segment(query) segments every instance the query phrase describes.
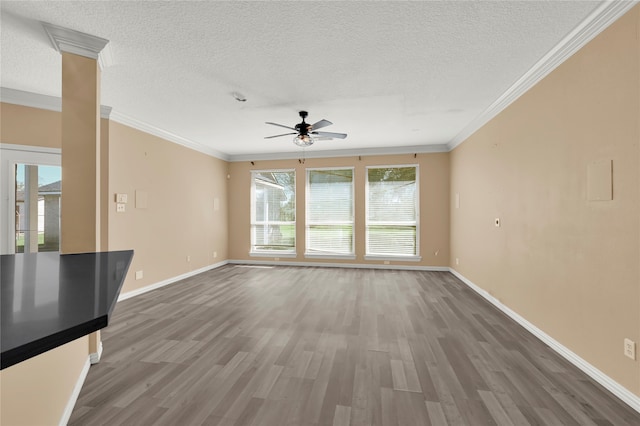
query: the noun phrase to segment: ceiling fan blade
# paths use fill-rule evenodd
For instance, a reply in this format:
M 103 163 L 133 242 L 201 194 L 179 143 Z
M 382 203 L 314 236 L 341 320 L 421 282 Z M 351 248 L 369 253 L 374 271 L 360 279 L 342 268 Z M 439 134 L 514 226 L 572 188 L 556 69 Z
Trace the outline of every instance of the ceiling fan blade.
M 295 132 L 297 133 L 289 133 L 277 135 L 265 137 L 265 139 L 275 138 L 290 135 L 296 135 L 299 133 Z
M 315 135 L 322 137 L 345 139 L 348 135 L 343 133 L 323 132 L 319 132 L 313 131 L 312 134 Z
M 272 125 L 276 126 L 281 127 L 292 130 L 297 131 L 297 129 L 287 126 L 271 122 L 266 122 L 266 124 Z
M 312 129 L 315 130 L 326 127 L 333 124 L 333 123 L 327 120 L 323 119 L 319 121 L 312 125 Z

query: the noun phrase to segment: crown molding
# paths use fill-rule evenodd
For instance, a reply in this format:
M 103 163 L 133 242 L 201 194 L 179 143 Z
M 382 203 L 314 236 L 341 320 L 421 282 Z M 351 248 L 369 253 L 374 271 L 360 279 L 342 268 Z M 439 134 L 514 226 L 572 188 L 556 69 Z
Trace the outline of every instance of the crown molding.
M 111 111 L 112 111 L 112 107 L 104 105 L 101 105 L 100 108 L 100 114 L 101 118 L 106 119 L 110 119 Z
M 184 146 L 188 148 L 208 155 L 225 161 L 229 161 L 229 156 L 226 154 L 209 147 L 180 136 L 139 120 L 116 111 L 111 114 L 111 120 L 161 138 L 174 143 Z
M 60 97 L 51 96 L 2 87 L 0 89 L 0 102 L 28 107 L 48 110 L 52 111 L 61 112 L 62 108 Z M 100 107 L 100 116 L 105 119 L 109 119 L 113 107 L 102 105 Z
M 59 26 L 44 22 L 41 23 L 53 46 L 59 53 L 66 52 L 97 60 L 102 69 L 113 64 L 113 55 L 109 47 L 109 40 Z
M 408 154 L 433 153 L 448 152 L 449 150 L 446 144 L 434 144 L 432 145 L 420 145 L 383 148 L 350 149 L 336 150 L 322 150 L 316 151 L 302 150 L 287 152 L 251 154 L 228 155 L 228 161 L 232 162 L 298 159 L 302 157 L 307 158 L 326 158 L 347 157 Z
M 170 141 L 202 153 L 227 161 L 229 160 L 229 156 L 221 152 L 205 146 L 154 126 L 143 122 L 113 110 L 111 106 L 101 105 L 100 110 L 101 118 L 109 119 L 136 129 Z M 61 97 L 50 96 L 8 88 L 0 87 L 0 101 L 6 103 L 29 107 L 61 112 L 62 108 Z
M 28 107 L 61 112 L 61 99 L 60 97 L 45 95 L 24 91 L 4 87 L 0 87 L 0 102 Z
M 502 111 L 585 45 L 637 4 L 638 0 L 631 1 L 604 1 L 584 20 L 577 26 L 562 40 L 546 54 L 483 112 L 471 122 L 447 144 L 447 150 L 452 150 L 459 145 Z

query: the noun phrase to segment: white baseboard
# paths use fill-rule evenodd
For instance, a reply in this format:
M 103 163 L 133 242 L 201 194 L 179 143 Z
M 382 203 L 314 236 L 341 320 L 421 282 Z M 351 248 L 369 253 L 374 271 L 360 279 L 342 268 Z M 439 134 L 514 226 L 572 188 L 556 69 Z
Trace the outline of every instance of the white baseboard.
M 76 403 L 81 391 L 83 385 L 85 381 L 91 365 L 90 357 L 87 357 L 86 361 L 77 380 L 71 395 L 68 401 L 62 416 L 59 423 L 59 426 L 66 426 L 68 423 L 71 416 Z
M 640 396 L 636 395 L 605 374 L 544 332 L 502 303 L 486 291 L 475 284 L 451 267 L 449 271 L 470 288 L 511 318 L 560 355 L 604 387 L 633 409 L 640 413 Z
M 339 268 L 374 269 L 399 270 L 432 271 L 440 271 L 447 272 L 451 269 L 449 267 L 433 266 L 396 265 L 374 264 L 357 264 L 347 263 L 313 262 L 270 261 L 256 260 L 242 260 L 244 259 L 228 260 L 228 264 L 245 265 L 278 266 L 290 266 L 313 267 L 332 267 Z
M 103 345 L 101 340 L 99 344 L 97 352 L 93 353 L 92 352 L 89 356 L 90 361 L 91 365 L 99 363 L 101 356 L 103 352 Z
M 121 293 L 118 298 L 118 302 L 134 297 L 165 286 L 201 273 L 226 265 L 229 261 L 223 261 L 217 263 L 200 268 L 159 282 L 134 290 L 125 293 Z

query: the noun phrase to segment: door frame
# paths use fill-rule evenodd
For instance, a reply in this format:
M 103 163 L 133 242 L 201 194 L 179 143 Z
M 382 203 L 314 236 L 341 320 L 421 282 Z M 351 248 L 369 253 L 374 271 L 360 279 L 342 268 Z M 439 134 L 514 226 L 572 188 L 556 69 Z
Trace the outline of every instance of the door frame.
M 15 164 L 21 164 L 38 165 L 61 166 L 61 149 L 35 146 L 21 145 L 0 143 L 0 233 L 2 236 L 0 239 L 0 254 L 15 254 Z

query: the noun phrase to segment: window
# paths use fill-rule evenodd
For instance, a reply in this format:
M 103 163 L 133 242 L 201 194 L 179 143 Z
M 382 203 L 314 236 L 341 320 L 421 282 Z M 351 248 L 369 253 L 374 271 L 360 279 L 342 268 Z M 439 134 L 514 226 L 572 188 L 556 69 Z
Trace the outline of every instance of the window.
M 252 241 L 251 254 L 260 255 L 295 256 L 295 170 L 275 170 L 273 171 L 252 171 L 251 207 L 251 235 Z
M 325 256 L 354 258 L 354 207 L 353 168 L 347 169 L 307 169 L 306 214 L 306 250 L 305 255 L 309 257 L 318 256 Z
M 418 240 L 419 196 L 417 175 L 418 167 L 414 165 L 408 166 L 384 167 L 367 167 L 367 174 L 366 198 L 367 202 L 366 227 L 366 257 L 372 258 L 381 257 L 401 257 L 410 260 L 419 260 L 418 254 Z

